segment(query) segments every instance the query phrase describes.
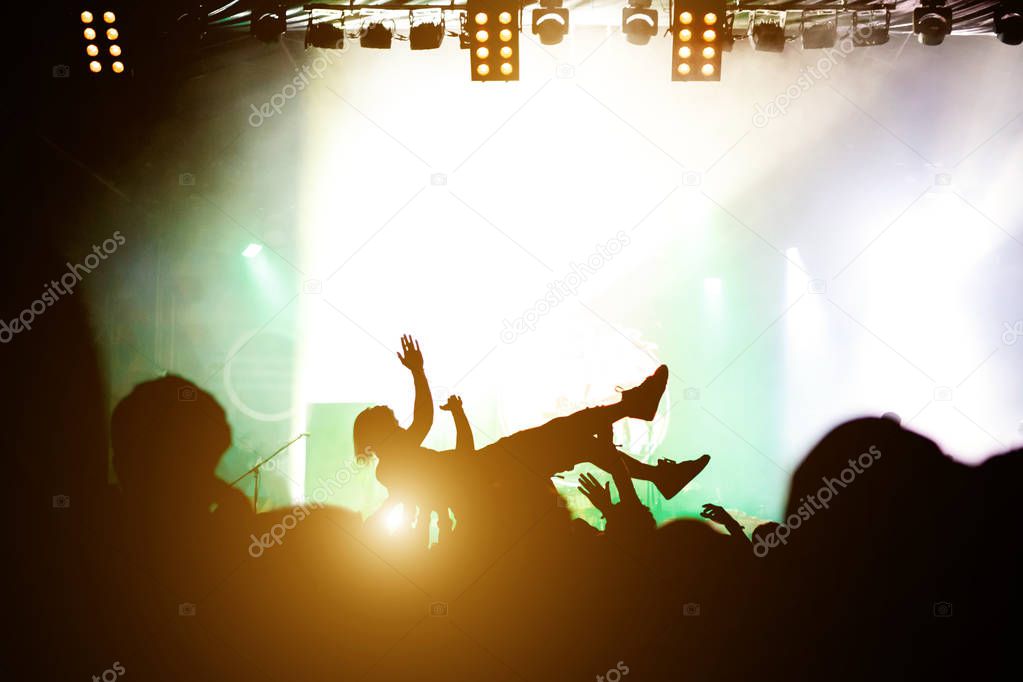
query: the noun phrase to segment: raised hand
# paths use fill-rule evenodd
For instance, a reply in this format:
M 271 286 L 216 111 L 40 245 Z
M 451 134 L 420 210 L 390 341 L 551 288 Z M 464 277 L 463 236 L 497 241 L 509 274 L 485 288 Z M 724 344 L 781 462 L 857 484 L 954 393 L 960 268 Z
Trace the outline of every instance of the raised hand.
M 423 357 L 419 347 L 419 343 L 409 335 L 403 335 L 401 339 L 401 344 L 403 353 L 397 353 L 398 358 L 404 366 L 413 372 L 422 372 L 424 363 Z
M 440 407 L 439 409 L 455 413 L 463 412 L 463 406 L 461 397 L 456 395 L 451 395 L 445 404 Z
M 737 523 L 731 515 L 721 506 L 709 503 L 705 503 L 700 514 L 701 516 L 714 522 L 726 526 L 734 525 Z
M 587 497 L 596 508 L 606 515 L 613 506 L 611 499 L 610 488 L 610 481 L 602 486 L 593 475 L 584 473 L 579 478 L 579 488 L 583 495 Z

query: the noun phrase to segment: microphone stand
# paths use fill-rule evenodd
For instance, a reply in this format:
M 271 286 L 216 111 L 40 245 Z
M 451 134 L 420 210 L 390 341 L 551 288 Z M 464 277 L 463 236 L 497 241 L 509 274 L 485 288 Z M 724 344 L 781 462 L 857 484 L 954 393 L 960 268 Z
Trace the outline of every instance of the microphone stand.
M 244 473 L 234 481 L 230 483 L 230 486 L 234 486 L 248 476 L 253 475 L 254 481 L 253 509 L 258 512 L 258 499 L 261 471 L 261 467 L 275 458 L 286 450 L 292 445 L 298 441 L 309 436 L 309 433 L 302 433 L 288 442 Z

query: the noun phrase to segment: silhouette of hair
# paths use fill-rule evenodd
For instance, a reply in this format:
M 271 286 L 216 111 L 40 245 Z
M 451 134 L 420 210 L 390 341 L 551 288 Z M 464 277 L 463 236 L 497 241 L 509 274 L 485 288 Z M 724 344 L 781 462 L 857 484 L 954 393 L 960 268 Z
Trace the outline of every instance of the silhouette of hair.
M 354 453 L 365 453 L 369 451 L 375 451 L 385 439 L 394 434 L 400 427 L 392 410 L 385 406 L 374 406 L 364 410 L 356 417 L 353 427 Z
M 140 384 L 118 404 L 112 415 L 111 434 L 114 467 L 122 487 L 127 491 L 149 492 L 167 486 L 169 482 L 211 479 L 218 462 L 231 443 L 231 430 L 226 420 L 225 412 L 212 396 L 184 378 L 172 375 Z

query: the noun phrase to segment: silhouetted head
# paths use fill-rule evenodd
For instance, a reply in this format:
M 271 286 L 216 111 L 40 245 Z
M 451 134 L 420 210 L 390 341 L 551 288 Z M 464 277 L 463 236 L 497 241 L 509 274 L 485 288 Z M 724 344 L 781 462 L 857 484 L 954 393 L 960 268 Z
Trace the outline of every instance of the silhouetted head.
M 945 484 L 958 467 L 946 457 L 934 442 L 903 427 L 890 418 L 861 418 L 844 423 L 829 432 L 810 452 L 794 473 L 787 510 L 787 519 L 801 507 L 816 517 L 824 506 L 829 516 L 853 514 L 864 520 L 869 513 L 878 524 L 895 513 L 921 512 L 932 501 L 948 495 Z M 812 494 L 821 501 L 819 505 L 805 506 Z
M 213 397 L 187 380 L 177 376 L 169 376 L 140 384 L 118 404 L 112 415 L 111 434 L 114 467 L 121 485 L 127 494 L 159 497 L 176 496 L 187 499 L 191 493 L 215 482 L 214 471 L 220 459 L 231 443 L 231 432 L 224 411 Z
M 364 410 L 355 419 L 353 430 L 355 453 L 359 455 L 376 454 L 379 458 L 381 449 L 387 441 L 402 430 L 392 410 L 385 406 L 375 406 Z
M 766 544 L 768 537 L 776 531 L 782 525 L 774 521 L 770 521 L 759 525 L 754 529 L 751 535 L 752 540 L 755 545 L 759 543 Z
M 948 557 L 956 555 L 958 543 L 969 533 L 959 532 L 961 510 L 968 508 L 968 499 L 963 497 L 970 479 L 967 468 L 949 459 L 934 442 L 886 418 L 862 418 L 837 426 L 818 443 L 794 473 L 784 524 L 775 534 L 805 567 L 815 563 L 817 569 L 801 573 L 805 581 L 811 573 L 818 582 L 816 593 L 807 586 L 808 594 L 828 594 L 851 605 L 870 597 L 874 606 L 899 591 L 914 592 L 901 603 L 929 599 L 939 592 L 936 582 L 952 567 Z

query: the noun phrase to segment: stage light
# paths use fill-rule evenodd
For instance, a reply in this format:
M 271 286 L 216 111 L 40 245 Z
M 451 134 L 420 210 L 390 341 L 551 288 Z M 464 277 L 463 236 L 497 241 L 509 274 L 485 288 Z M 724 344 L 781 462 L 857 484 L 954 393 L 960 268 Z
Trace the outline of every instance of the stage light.
M 785 28 L 786 11 L 754 10 L 750 25 L 750 39 L 755 49 L 759 51 L 782 52 L 786 43 Z
M 250 31 L 260 42 L 269 43 L 276 42 L 287 30 L 286 7 L 280 3 L 263 3 L 257 3 L 257 5 L 251 12 Z
M 913 30 L 921 44 L 929 46 L 936 46 L 941 44 L 946 36 L 951 33 L 953 21 L 952 10 L 944 6 L 944 0 L 922 0 L 921 5 L 913 10 Z
M 392 27 L 386 25 L 381 21 L 377 20 L 369 23 L 365 28 L 360 38 L 360 44 L 362 48 L 383 49 L 390 49 L 391 43 L 394 31 Z
M 507 81 L 518 80 L 519 52 L 519 24 L 518 3 L 514 0 L 469 0 L 467 7 L 467 32 L 470 38 L 470 54 L 471 78 L 475 81 Z
M 344 29 L 343 25 L 337 26 L 335 21 L 326 21 L 314 24 L 311 17 L 308 22 L 304 42 L 304 48 L 314 47 L 321 49 L 335 49 L 339 50 L 344 48 Z
M 890 22 L 891 16 L 889 10 L 865 10 L 853 12 L 852 39 L 854 46 L 859 47 L 875 46 L 885 44 L 890 40 Z
M 637 45 L 643 45 L 648 44 L 652 36 L 656 35 L 658 27 L 658 14 L 656 10 L 650 9 L 653 0 L 629 0 L 629 6 L 622 9 L 622 30 L 628 42 Z
M 1018 45 L 1023 44 L 1023 0 L 1002 0 L 994 11 L 994 19 L 995 33 L 1000 41 L 1009 45 Z
M 728 31 L 724 25 L 726 14 L 724 0 L 679 0 L 675 7 L 672 19 L 672 80 L 691 81 L 720 81 L 722 40 Z
M 836 10 L 821 10 L 815 11 L 810 10 L 802 12 L 801 20 L 801 37 L 803 49 L 822 49 L 834 47 L 837 42 L 838 26 L 838 14 Z
M 249 243 L 243 251 L 242 255 L 247 258 L 253 258 L 259 254 L 262 250 L 262 245 L 255 243 Z
M 107 65 L 113 74 L 123 74 L 127 69 L 123 61 L 105 61 L 109 58 L 117 58 L 121 56 L 121 47 L 115 42 L 121 37 L 118 28 L 114 25 L 117 18 L 114 12 L 106 11 L 101 14 L 94 14 L 90 11 L 82 11 L 80 15 L 80 21 L 86 26 L 83 30 L 83 36 L 86 42 L 85 49 L 86 55 L 89 59 L 87 63 L 88 70 L 93 74 L 105 73 Z M 106 43 L 101 45 L 96 42 L 104 39 Z
M 414 50 L 435 49 L 439 48 L 442 43 L 445 33 L 445 27 L 442 15 L 437 22 L 424 19 L 410 19 L 411 22 L 409 34 L 410 49 Z
M 542 44 L 548 45 L 560 43 L 569 30 L 569 10 L 562 7 L 564 0 L 540 0 L 540 7 L 533 10 L 532 15 L 532 33 L 538 35 Z

